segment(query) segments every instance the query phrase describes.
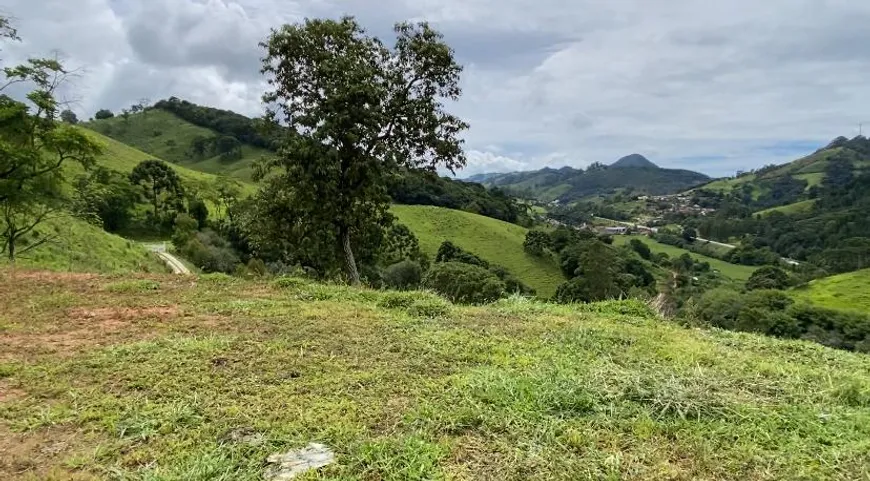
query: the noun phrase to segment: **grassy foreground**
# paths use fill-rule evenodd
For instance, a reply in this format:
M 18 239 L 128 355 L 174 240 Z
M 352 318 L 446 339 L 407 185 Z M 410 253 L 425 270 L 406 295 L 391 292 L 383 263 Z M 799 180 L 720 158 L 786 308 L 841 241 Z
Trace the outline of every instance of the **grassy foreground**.
M 791 293 L 797 298 L 809 301 L 813 304 L 832 309 L 843 310 L 855 310 L 863 312 L 870 312 L 870 268 L 858 271 L 842 274 L 815 280 L 811 282 L 805 287 L 792 290 Z
M 247 282 L 220 276 L 181 278 L 164 275 L 129 278 L 19 272 L 13 282 L 0 282 L 0 479 L 260 480 L 266 455 L 321 441 L 336 450 L 337 463 L 300 479 L 422 480 L 426 479 L 557 480 L 643 479 L 650 480 L 870 479 L 870 357 L 829 349 L 815 344 L 727 332 L 685 329 L 653 317 L 644 305 L 631 301 L 568 307 L 514 299 L 483 307 L 456 307 L 428 293 L 387 293 L 311 284 L 305 281 Z
M 513 274 L 535 289 L 540 297 L 549 298 L 554 294 L 558 286 L 564 279 L 556 262 L 550 259 L 537 258 L 524 252 L 523 245 L 527 229 L 517 225 L 491 218 L 467 212 L 431 206 L 418 206 L 394 205 L 391 210 L 401 223 L 407 225 L 418 238 L 422 250 L 433 259 L 440 245 L 448 240 L 492 263 L 504 266 Z

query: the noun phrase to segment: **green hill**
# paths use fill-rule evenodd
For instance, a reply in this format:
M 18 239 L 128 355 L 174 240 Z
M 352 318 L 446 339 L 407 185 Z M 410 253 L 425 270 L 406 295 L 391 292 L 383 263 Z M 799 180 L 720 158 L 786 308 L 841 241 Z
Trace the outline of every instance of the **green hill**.
M 539 296 L 546 297 L 552 296 L 558 286 L 564 279 L 556 262 L 552 260 L 537 258 L 524 252 L 523 245 L 527 229 L 517 225 L 466 212 L 431 206 L 417 206 L 395 205 L 390 209 L 401 223 L 407 225 L 418 238 L 423 251 L 433 258 L 442 242 L 448 240 L 460 247 L 492 263 L 501 265 L 536 290 Z
M 470 177 L 469 181 L 480 182 L 490 187 L 497 187 L 518 196 L 545 201 L 559 200 L 564 203 L 592 196 L 613 194 L 628 190 L 638 194 L 661 195 L 679 192 L 710 181 L 706 175 L 685 170 L 666 169 L 660 168 L 638 153 L 620 159 L 610 166 L 597 164 L 583 170 L 566 167 L 559 169 L 546 168 L 537 171 L 500 174 L 484 174 Z
M 61 271 L 104 272 L 165 272 L 165 266 L 160 260 L 136 243 L 105 231 L 78 218 L 67 215 L 44 223 L 19 246 L 20 250 L 44 237 L 51 237 L 51 241 L 20 255 L 15 264 L 27 268 L 36 268 Z M 103 147 L 103 153 L 97 157 L 97 164 L 120 173 L 130 173 L 141 161 L 155 157 L 100 134 L 83 128 L 87 134 Z M 214 195 L 217 180 L 216 176 L 170 164 L 177 171 L 182 182 L 188 189 L 196 190 L 207 198 Z M 85 171 L 77 164 L 69 163 L 64 167 L 68 183 Z M 243 184 L 243 190 L 247 193 L 253 192 L 253 186 Z
M 97 164 L 121 173 L 130 173 L 142 160 L 153 159 L 165 160 L 152 154 L 146 153 L 100 133 L 85 129 L 104 149 L 103 153 L 97 158 Z M 168 164 L 176 171 L 184 184 L 190 188 L 204 193 L 213 194 L 218 180 L 218 176 L 170 163 Z M 241 182 L 240 186 L 247 195 L 257 190 L 252 184 Z M 81 172 L 81 168 L 71 164 L 72 173 Z
M 780 212 L 787 215 L 807 213 L 811 211 L 817 200 L 815 198 L 781 206 L 775 207 L 756 212 L 755 215 L 759 215 L 763 216 L 768 215 L 774 212 Z
M 525 480 L 859 480 L 867 477 L 870 412 L 870 357 L 813 344 L 718 330 L 688 329 L 655 317 L 643 304 L 627 301 L 565 307 L 515 298 L 484 307 L 455 307 L 430 294 L 383 292 L 313 284 L 295 278 L 280 285 L 213 276 L 185 279 L 163 275 L 122 281 L 109 277 L 82 281 L 60 277 L 27 277 L 0 286 L 0 479 L 263 480 L 267 456 L 322 442 L 336 453 L 335 463 L 299 479 L 433 480 L 452 479 Z
M 841 310 L 854 310 L 864 312 L 870 312 L 870 269 L 866 269 L 815 280 L 804 287 L 795 289 L 791 291 L 796 298 L 806 300 L 814 304 L 824 307 Z
M 763 194 L 770 191 L 772 184 L 785 177 L 806 181 L 806 189 L 820 185 L 824 179 L 826 170 L 831 160 L 837 158 L 851 160 L 854 170 L 853 174 L 857 175 L 870 169 L 870 141 L 860 136 L 850 140 L 843 137 L 839 137 L 823 148 L 809 155 L 785 164 L 768 166 L 751 173 L 744 174 L 734 178 L 718 179 L 697 188 L 724 194 L 741 191 L 748 185 L 751 190 L 753 199 L 757 199 Z
M 72 216 L 66 216 L 48 221 L 39 226 L 36 233 L 25 238 L 18 247 L 19 251 L 36 242 L 47 237 L 52 240 L 19 255 L 16 260 L 16 267 L 57 271 L 111 273 L 146 272 L 166 272 L 166 267 L 162 261 L 139 244 L 106 232 L 102 229 Z M 0 265 L 8 266 L 8 262 L 4 256 L 0 261 Z
M 250 181 L 253 171 L 253 163 L 269 152 L 261 148 L 241 143 L 238 158 L 224 160 L 220 156 L 209 153 L 199 156 L 194 154 L 194 143 L 199 139 L 212 139 L 221 137 L 220 133 L 188 122 L 167 111 L 155 107 L 143 112 L 129 115 L 125 120 L 122 116 L 89 122 L 85 126 L 95 131 L 161 159 L 192 169 L 208 173 L 225 175 L 244 181 Z

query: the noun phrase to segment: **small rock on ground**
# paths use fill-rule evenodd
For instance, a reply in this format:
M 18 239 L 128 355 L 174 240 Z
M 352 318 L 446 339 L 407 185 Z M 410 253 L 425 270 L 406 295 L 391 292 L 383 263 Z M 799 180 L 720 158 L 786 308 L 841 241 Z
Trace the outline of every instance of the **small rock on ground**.
M 334 454 L 327 446 L 317 443 L 310 443 L 304 448 L 296 450 L 292 450 L 285 453 L 275 453 L 266 458 L 267 463 L 272 464 L 264 474 L 264 478 L 268 481 L 285 481 L 290 480 L 302 473 L 312 469 L 316 469 L 331 464 L 334 460 Z

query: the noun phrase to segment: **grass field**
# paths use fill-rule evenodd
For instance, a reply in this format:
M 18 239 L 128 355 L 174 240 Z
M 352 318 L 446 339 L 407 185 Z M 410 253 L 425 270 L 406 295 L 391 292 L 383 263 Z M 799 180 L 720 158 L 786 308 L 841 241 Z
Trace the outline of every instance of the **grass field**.
M 711 267 L 719 272 L 723 275 L 734 280 L 743 282 L 748 280 L 757 267 L 739 265 L 733 264 L 714 258 L 695 253 L 690 251 L 666 244 L 659 243 L 653 239 L 643 236 L 614 236 L 614 245 L 623 245 L 628 244 L 631 239 L 638 239 L 647 244 L 654 253 L 664 252 L 672 258 L 680 256 L 687 253 L 695 259 L 699 261 L 710 263 Z
M 245 181 L 251 181 L 252 167 L 255 161 L 269 152 L 249 145 L 243 145 L 241 159 L 227 162 L 217 157 L 196 160 L 190 151 L 196 137 L 211 138 L 220 135 L 209 129 L 197 126 L 178 117 L 171 113 L 158 109 L 153 109 L 143 113 L 132 115 L 125 121 L 121 116 L 108 119 L 94 121 L 84 124 L 89 128 L 161 159 L 205 172 L 230 176 Z
M 553 260 L 534 257 L 525 253 L 523 246 L 527 229 L 510 223 L 466 212 L 431 206 L 412 206 L 396 205 L 391 208 L 391 212 L 398 217 L 399 221 L 409 227 L 419 239 L 422 250 L 433 258 L 442 242 L 448 240 L 490 262 L 504 266 L 512 273 L 536 290 L 539 296 L 546 297 L 552 296 L 558 286 L 564 279 L 558 266 Z
M 870 357 L 811 344 L 730 332 L 682 328 L 652 316 L 644 305 L 631 301 L 560 307 L 516 298 L 485 307 L 456 307 L 425 293 L 396 294 L 308 284 L 304 281 L 282 282 L 283 287 L 216 276 L 183 279 L 168 275 L 131 278 L 18 273 L 15 282 L 0 282 L 0 480 L 262 480 L 267 455 L 321 442 L 335 450 L 336 463 L 298 479 L 345 480 L 765 480 L 858 480 L 870 477 Z
M 870 312 L 870 268 L 859 271 L 852 272 L 815 280 L 809 283 L 807 287 L 792 290 L 791 292 L 796 298 L 805 300 L 820 306 L 840 310 L 854 310 L 864 312 Z
M 98 164 L 110 169 L 124 173 L 129 173 L 142 161 L 150 159 L 159 158 L 149 154 L 123 143 L 94 131 L 85 129 L 87 133 L 103 147 L 104 151 L 97 159 Z M 214 194 L 218 176 L 175 164 L 168 163 L 178 174 L 185 186 L 205 193 Z M 256 191 L 256 187 L 250 183 L 238 182 L 243 192 L 248 195 Z M 73 175 L 82 169 L 71 162 L 70 167 Z
M 755 215 L 759 215 L 764 216 L 774 212 L 780 212 L 787 215 L 810 212 L 818 199 L 810 199 L 808 200 L 802 201 L 782 206 L 772 208 L 756 212 Z
M 138 244 L 107 232 L 82 220 L 69 216 L 65 216 L 45 222 L 37 228 L 39 234 L 28 237 L 25 241 L 28 246 L 46 237 L 54 239 L 26 252 L 21 253 L 16 260 L 16 266 L 62 271 L 112 273 L 133 272 L 166 272 L 165 264 Z M 6 258 L 2 257 L 0 265 L 8 265 Z M 23 244 L 18 247 L 20 251 L 27 246 Z

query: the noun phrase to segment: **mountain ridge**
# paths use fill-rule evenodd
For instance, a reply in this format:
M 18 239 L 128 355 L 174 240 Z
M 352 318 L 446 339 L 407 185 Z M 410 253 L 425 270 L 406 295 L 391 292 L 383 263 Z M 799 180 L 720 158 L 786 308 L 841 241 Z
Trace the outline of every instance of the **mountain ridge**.
M 629 191 L 640 194 L 659 195 L 677 193 L 709 182 L 711 178 L 704 174 L 687 170 L 662 168 L 640 154 L 635 153 L 623 157 L 608 165 L 593 163 L 584 170 L 568 166 L 560 168 L 545 167 L 539 170 L 502 173 L 486 173 L 470 176 L 465 180 L 481 183 L 488 187 L 498 187 L 513 195 L 545 201 L 557 201 L 568 202 L 590 196 L 615 194 L 621 191 Z

